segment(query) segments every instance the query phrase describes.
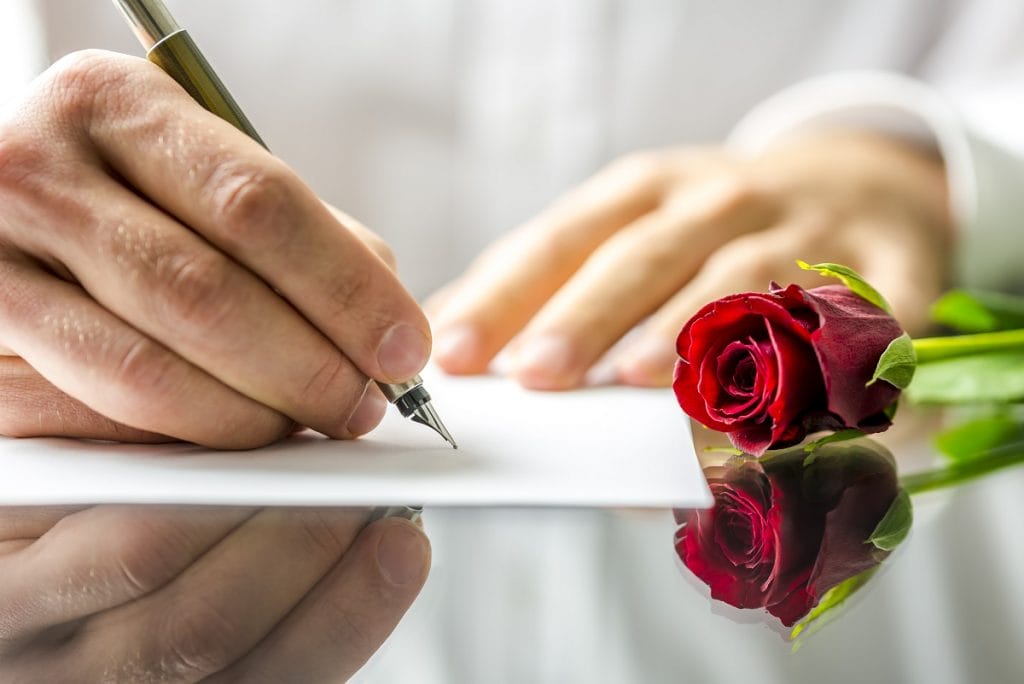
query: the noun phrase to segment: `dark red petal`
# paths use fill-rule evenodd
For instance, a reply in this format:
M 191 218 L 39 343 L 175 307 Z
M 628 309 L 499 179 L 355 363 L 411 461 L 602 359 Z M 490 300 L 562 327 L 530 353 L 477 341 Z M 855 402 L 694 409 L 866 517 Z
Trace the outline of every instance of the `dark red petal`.
M 828 401 L 828 409 L 848 426 L 874 432 L 886 429 L 890 423 L 882 412 L 898 398 L 899 390 L 882 380 L 867 387 L 877 365 L 878 360 L 891 341 L 903 334 L 902 328 L 893 317 L 840 284 L 801 291 L 804 299 L 818 314 L 820 326 L 811 338 L 822 370 Z
M 799 441 L 805 435 L 801 424 L 804 416 L 822 411 L 825 407 L 824 385 L 814 349 L 804 339 L 792 334 L 791 329 L 769 323 L 768 327 L 777 365 L 778 385 L 772 404 L 767 409 L 773 421 L 771 443 L 776 446 Z
M 772 428 L 770 424 L 760 424 L 728 432 L 729 441 L 740 451 L 756 457 L 762 456 L 772 445 Z
M 770 603 L 766 605 L 768 612 L 777 617 L 783 625 L 790 627 L 807 615 L 818 602 L 821 596 L 814 595 L 808 583 L 809 569 L 793 578 L 780 594 L 782 599 L 774 603 Z
M 825 529 L 817 560 L 811 574 L 809 582 L 815 593 L 820 596 L 833 587 L 850 578 L 881 563 L 888 554 L 867 541 L 895 498 L 896 491 L 887 477 L 879 475 L 865 478 L 846 489 L 842 495 L 837 506 L 826 517 Z

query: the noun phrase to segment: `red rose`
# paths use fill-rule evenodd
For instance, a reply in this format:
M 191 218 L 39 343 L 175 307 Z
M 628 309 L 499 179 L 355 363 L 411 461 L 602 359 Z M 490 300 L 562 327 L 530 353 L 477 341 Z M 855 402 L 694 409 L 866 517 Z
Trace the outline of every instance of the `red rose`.
M 900 390 L 883 380 L 868 386 L 879 359 L 891 341 L 903 333 L 900 325 L 887 313 L 840 284 L 805 290 L 793 284 L 784 289 L 774 285 L 768 293 L 746 293 L 729 296 L 704 306 L 683 328 L 677 340 L 678 359 L 673 386 L 678 402 L 686 413 L 709 428 L 727 433 L 736 448 L 759 457 L 765 450 L 799 443 L 810 431 L 855 428 L 867 432 L 879 432 L 891 425 L 887 410 L 897 399 Z
M 899 492 L 894 459 L 884 449 L 867 441 L 821 446 L 812 460 L 801 448 L 779 453 L 757 460 L 747 457 L 734 458 L 724 466 L 704 469 L 714 497 L 714 506 L 709 510 L 675 512 L 681 526 L 676 533 L 676 550 L 686 567 L 711 588 L 711 597 L 741 608 L 765 608 L 788 627 L 804 617 L 830 588 L 879 564 L 889 554 L 868 541 Z

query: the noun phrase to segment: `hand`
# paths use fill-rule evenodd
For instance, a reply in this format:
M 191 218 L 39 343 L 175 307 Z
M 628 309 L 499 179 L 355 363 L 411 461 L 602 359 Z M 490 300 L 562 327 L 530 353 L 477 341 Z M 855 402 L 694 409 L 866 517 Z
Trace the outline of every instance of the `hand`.
M 885 295 L 908 330 L 919 330 L 924 324 L 928 306 L 944 287 L 952 241 L 943 170 L 938 160 L 907 144 L 853 133 L 801 138 L 777 145 L 755 160 L 741 160 L 717 149 L 688 149 L 641 153 L 616 162 L 487 250 L 462 277 L 444 289 L 427 304 L 436 328 L 435 360 L 451 373 L 483 373 L 495 355 L 509 344 L 511 374 L 525 386 L 537 389 L 566 389 L 581 385 L 588 370 L 629 331 L 644 324 L 613 351 L 612 359 L 619 382 L 638 385 L 669 385 L 675 358 L 675 339 L 682 325 L 704 304 L 729 293 L 765 289 L 772 279 L 809 285 L 825 284 L 819 276 L 799 271 L 794 260 L 841 262 L 858 270 Z
M 365 528 L 366 510 L 183 508 L 100 506 L 86 509 L 0 509 L 0 681 L 112 681 L 223 682 L 341 681 L 351 676 L 387 638 L 422 587 L 430 564 L 429 543 L 415 523 L 388 517 Z
M 0 361 L 0 433 L 13 436 L 46 435 L 149 440 L 180 439 L 220 448 L 249 448 L 273 441 L 301 424 L 336 438 L 350 438 L 374 428 L 387 404 L 366 376 L 387 382 L 402 382 L 417 373 L 430 354 L 430 333 L 426 319 L 358 225 L 326 207 L 291 170 L 233 127 L 197 106 L 168 76 L 146 61 L 108 53 L 86 51 L 60 61 L 37 80 L 28 96 L 0 124 L 0 350 L 8 355 Z

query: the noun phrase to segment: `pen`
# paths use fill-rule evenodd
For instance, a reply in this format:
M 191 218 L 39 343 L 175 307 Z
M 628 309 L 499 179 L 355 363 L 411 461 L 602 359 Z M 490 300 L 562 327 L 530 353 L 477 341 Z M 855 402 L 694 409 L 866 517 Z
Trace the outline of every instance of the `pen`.
M 161 0 L 113 0 L 130 25 L 146 50 L 148 59 L 166 72 L 206 109 L 230 123 L 267 149 L 266 145 L 216 74 L 191 37 L 176 21 Z M 443 437 L 455 449 L 457 445 L 432 405 L 430 395 L 418 375 L 405 383 L 393 384 L 376 382 L 387 400 L 398 408 L 402 416 L 431 428 Z

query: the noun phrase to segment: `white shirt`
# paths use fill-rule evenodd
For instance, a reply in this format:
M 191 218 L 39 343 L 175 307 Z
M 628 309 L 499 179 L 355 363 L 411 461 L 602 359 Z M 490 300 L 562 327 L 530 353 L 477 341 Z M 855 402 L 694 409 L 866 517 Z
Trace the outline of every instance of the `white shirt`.
M 936 143 L 946 158 L 956 208 L 970 238 L 964 241 L 962 273 L 966 282 L 992 285 L 1019 271 L 1024 190 L 1024 2 L 994 0 L 747 0 L 355 0 L 168 2 L 207 54 L 269 145 L 328 200 L 363 220 L 396 248 L 402 277 L 416 295 L 424 295 L 460 271 L 483 246 L 616 156 L 640 148 L 725 140 L 750 151 L 795 127 L 838 123 L 879 128 Z M 1005 569 L 1024 565 L 1022 554 L 1012 547 L 994 568 L 976 561 L 971 582 L 937 579 L 928 557 L 942 541 L 935 526 L 915 534 L 936 539 L 898 557 L 868 606 L 790 660 L 778 636 L 710 614 L 704 592 L 687 582 L 674 563 L 668 515 L 582 511 L 430 511 L 426 523 L 435 547 L 435 568 L 421 599 L 363 676 L 373 682 L 566 682 L 783 681 L 808 674 L 855 682 L 890 678 L 955 682 L 1024 667 L 1018 648 L 995 648 L 987 665 L 969 647 L 984 639 L 997 646 L 1024 633 L 1019 621 L 996 610 L 997 623 L 964 626 L 963 642 L 953 637 L 975 580 L 1006 586 Z M 83 46 L 141 53 L 132 36 L 107 1 L 3 0 L 0 11 L 0 85 L 23 80 L 36 66 L 24 57 L 34 44 L 52 58 Z M 998 506 L 978 499 L 969 510 L 1004 520 L 1024 520 L 1019 476 Z M 1020 590 L 1006 603 L 1024 605 Z

